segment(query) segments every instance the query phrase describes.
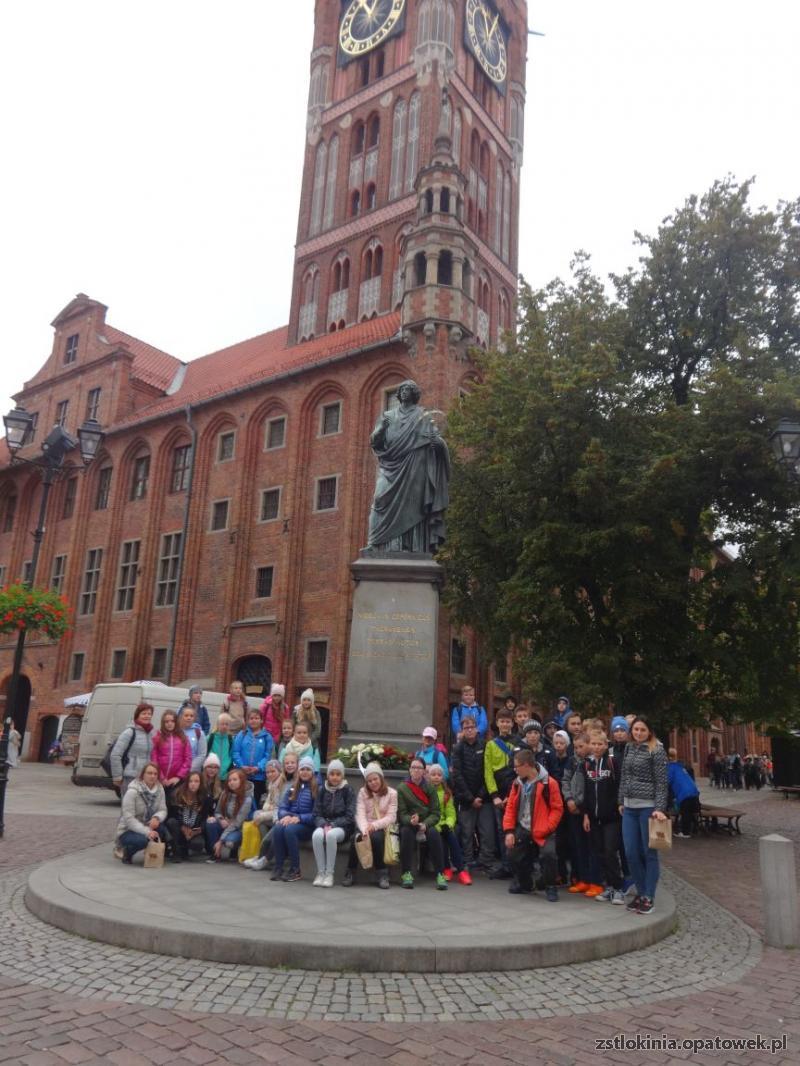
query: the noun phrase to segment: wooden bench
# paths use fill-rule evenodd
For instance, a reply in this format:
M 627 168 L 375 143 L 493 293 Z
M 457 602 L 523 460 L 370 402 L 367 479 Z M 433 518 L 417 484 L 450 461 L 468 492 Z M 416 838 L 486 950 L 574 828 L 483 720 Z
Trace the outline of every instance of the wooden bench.
M 787 799 L 791 795 L 800 796 L 800 786 L 773 786 L 773 791 L 784 793 L 783 794 L 784 799 Z
M 739 822 L 746 812 L 726 807 L 718 807 L 701 804 L 699 819 L 701 827 L 705 832 L 715 832 L 723 829 L 731 835 L 741 833 Z M 724 820 L 725 826 L 719 823 Z

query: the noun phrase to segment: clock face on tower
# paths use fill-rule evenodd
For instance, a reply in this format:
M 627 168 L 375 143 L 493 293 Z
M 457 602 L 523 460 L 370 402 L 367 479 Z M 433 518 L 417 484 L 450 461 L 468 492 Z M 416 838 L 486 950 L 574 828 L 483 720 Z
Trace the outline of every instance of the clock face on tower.
M 466 0 L 465 19 L 465 35 L 468 46 L 487 75 L 499 87 L 504 89 L 507 73 L 507 56 L 506 41 L 499 14 L 488 0 Z
M 343 14 L 339 33 L 340 48 L 346 60 L 363 55 L 381 44 L 394 32 L 402 28 L 406 5 L 406 0 L 352 0 Z

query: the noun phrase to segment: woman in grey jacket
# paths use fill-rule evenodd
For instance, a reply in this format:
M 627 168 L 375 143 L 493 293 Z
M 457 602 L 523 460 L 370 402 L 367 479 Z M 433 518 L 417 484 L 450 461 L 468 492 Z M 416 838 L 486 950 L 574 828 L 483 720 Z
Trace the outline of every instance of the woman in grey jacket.
M 154 710 L 149 703 L 140 703 L 134 711 L 133 722 L 122 730 L 112 748 L 109 756 L 112 780 L 119 790 L 121 798 L 132 781 L 138 778 L 151 757 L 152 745 L 152 721 Z
M 129 864 L 133 855 L 145 848 L 150 840 L 164 839 L 166 835 L 164 824 L 167 816 L 167 805 L 163 787 L 160 783 L 158 765 L 149 761 L 144 765 L 138 778 L 130 783 L 122 798 L 122 810 L 117 829 L 114 852 L 115 857 Z
M 666 752 L 645 719 L 637 716 L 631 724 L 631 741 L 626 748 L 623 762 L 619 792 L 624 850 L 630 870 L 635 882 L 637 895 L 627 909 L 645 915 L 653 910 L 655 893 L 659 875 L 659 860 L 657 851 L 649 847 L 649 826 L 651 818 L 661 821 L 666 820 L 668 793 Z

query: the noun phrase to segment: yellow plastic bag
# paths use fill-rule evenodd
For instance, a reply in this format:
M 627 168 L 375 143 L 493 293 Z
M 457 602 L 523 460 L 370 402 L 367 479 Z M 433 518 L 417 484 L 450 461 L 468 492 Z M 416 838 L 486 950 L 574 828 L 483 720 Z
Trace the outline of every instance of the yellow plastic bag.
M 249 859 L 258 857 L 260 850 L 262 837 L 258 826 L 251 821 L 245 821 L 242 827 L 242 840 L 239 846 L 238 861 L 241 863 Z

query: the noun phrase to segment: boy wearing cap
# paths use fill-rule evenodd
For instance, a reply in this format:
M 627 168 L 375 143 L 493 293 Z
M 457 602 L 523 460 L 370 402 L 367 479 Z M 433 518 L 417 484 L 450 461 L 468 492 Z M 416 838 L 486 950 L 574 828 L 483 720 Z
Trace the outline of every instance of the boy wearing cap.
M 529 894 L 533 889 L 533 862 L 538 859 L 545 885 L 546 899 L 551 902 L 558 902 L 555 834 L 563 813 L 563 802 L 558 784 L 536 760 L 532 751 L 523 748 L 514 753 L 514 768 L 517 776 L 511 788 L 503 820 L 505 843 L 516 879 L 509 887 L 510 894 Z
M 446 755 L 436 743 L 438 736 L 437 730 L 431 726 L 423 728 L 422 735 L 422 748 L 414 754 L 425 763 L 426 767 L 435 764 L 439 765 L 442 769 L 445 781 L 449 779 L 449 768 Z
M 542 725 L 537 719 L 531 719 L 523 725 L 520 747 L 527 747 L 532 751 L 538 764 L 542 765 L 551 774 L 554 758 L 553 751 L 549 744 L 545 743 L 542 738 Z
M 452 708 L 451 715 L 451 728 L 454 741 L 460 740 L 462 735 L 462 720 L 466 714 L 475 719 L 479 738 L 485 741 L 488 734 L 488 717 L 485 709 L 476 703 L 474 688 L 466 684 L 462 689 L 461 702 Z
M 618 767 L 621 768 L 624 757 L 626 747 L 630 739 L 629 727 L 626 718 L 622 716 L 616 716 L 612 718 L 611 727 L 611 734 L 612 738 L 611 753 L 617 762 Z

